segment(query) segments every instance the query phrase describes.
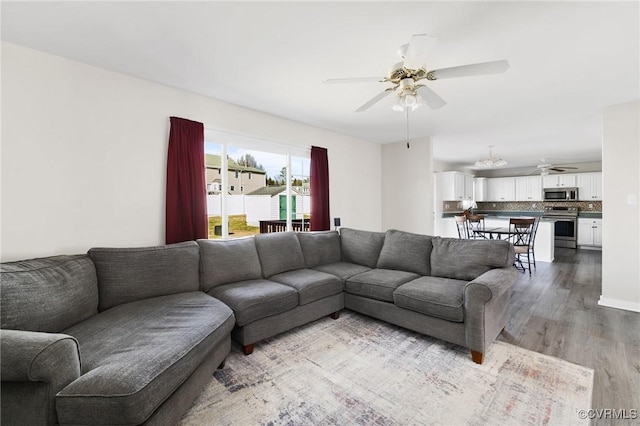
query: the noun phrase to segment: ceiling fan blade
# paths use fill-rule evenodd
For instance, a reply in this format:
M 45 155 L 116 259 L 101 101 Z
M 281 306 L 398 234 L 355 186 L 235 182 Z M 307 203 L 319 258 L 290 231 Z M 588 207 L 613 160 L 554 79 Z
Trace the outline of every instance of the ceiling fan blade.
M 554 167 L 552 167 L 547 170 L 549 170 L 557 172 L 565 172 L 565 170 L 560 168 Z
M 426 34 L 416 34 L 418 35 L 413 35 L 404 58 L 404 68 L 416 70 L 424 66 L 428 54 L 437 42 L 437 38 Z
M 577 170 L 578 168 L 579 167 L 567 166 L 555 166 L 563 169 L 570 169 Z
M 384 82 L 386 77 L 361 77 L 359 78 L 347 78 L 327 79 L 322 82 L 328 84 L 353 83 L 376 82 Z
M 509 69 L 509 64 L 507 60 L 498 60 L 500 61 L 495 61 L 480 63 L 457 66 L 430 71 L 427 77 L 429 80 L 433 80 L 471 76 L 502 73 Z
M 440 97 L 440 96 L 427 86 L 422 85 L 416 90 L 426 105 L 427 105 L 432 109 L 437 109 L 442 107 L 446 105 L 446 101 Z
M 365 111 L 378 102 L 390 94 L 394 90 L 385 90 L 374 97 L 357 109 L 356 112 L 361 112 Z

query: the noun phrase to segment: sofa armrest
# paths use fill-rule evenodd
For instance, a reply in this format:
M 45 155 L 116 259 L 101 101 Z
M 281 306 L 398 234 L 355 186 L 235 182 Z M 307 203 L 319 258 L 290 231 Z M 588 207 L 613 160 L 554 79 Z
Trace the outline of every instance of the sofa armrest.
M 509 291 L 517 275 L 517 271 L 511 266 L 507 267 L 492 269 L 481 275 L 467 284 L 465 288 L 465 307 L 467 308 L 473 304 L 486 303 L 493 299 L 497 298 L 503 293 Z
M 32 419 L 36 417 L 48 424 L 58 423 L 55 409 L 55 395 L 62 389 L 82 375 L 78 342 L 70 335 L 16 330 L 0 330 L 0 373 L 2 381 L 2 421 L 9 419 Z M 12 390 L 17 388 L 9 382 L 44 382 L 40 384 L 49 388 L 48 392 L 43 393 L 45 400 L 36 405 L 43 408 L 42 412 L 34 413 L 33 401 L 29 401 L 19 394 L 12 396 Z
M 476 352 L 485 353 L 487 348 L 504 328 L 508 324 L 510 313 L 510 302 L 511 288 L 518 274 L 512 266 L 489 270 L 467 284 L 464 291 L 465 331 L 467 347 Z
M 77 340 L 69 335 L 13 330 L 0 330 L 0 361 L 2 381 L 40 381 L 48 383 L 69 383 L 80 376 L 80 356 Z

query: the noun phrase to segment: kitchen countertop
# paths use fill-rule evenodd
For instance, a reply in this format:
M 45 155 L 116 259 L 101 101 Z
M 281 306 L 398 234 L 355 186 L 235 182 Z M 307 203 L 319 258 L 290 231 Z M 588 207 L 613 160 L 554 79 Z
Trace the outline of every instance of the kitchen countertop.
M 544 211 L 482 211 L 476 210 L 473 214 L 480 214 L 488 218 L 501 218 L 524 217 L 535 217 L 544 215 Z M 579 218 L 602 218 L 602 212 L 586 211 L 581 211 L 577 214 Z M 462 215 L 462 210 L 457 212 L 443 212 L 442 217 L 445 218 L 453 218 L 451 217 Z

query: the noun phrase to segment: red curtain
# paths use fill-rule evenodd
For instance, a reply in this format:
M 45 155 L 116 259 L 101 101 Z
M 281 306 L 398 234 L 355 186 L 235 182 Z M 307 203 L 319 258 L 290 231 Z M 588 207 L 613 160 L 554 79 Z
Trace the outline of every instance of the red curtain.
M 329 190 L 329 177 L 327 149 L 318 147 L 312 146 L 311 151 L 310 173 L 311 209 L 310 230 L 315 231 L 330 230 Z
M 202 123 L 192 121 L 176 117 L 170 117 L 170 129 L 167 164 L 166 201 L 166 244 L 192 240 L 208 237 L 204 159 L 204 127 Z

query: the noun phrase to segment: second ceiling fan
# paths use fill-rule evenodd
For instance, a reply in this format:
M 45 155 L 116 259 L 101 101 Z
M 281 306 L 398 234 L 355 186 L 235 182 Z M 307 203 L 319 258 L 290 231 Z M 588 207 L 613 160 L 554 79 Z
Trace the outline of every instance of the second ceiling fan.
M 428 53 L 438 40 L 434 37 L 426 34 L 412 35 L 411 42 L 402 46 L 398 52 L 404 61 L 395 64 L 385 77 L 343 78 L 325 80 L 326 83 L 380 82 L 393 84 L 358 108 L 357 112 L 365 111 L 392 93 L 397 93 L 398 99 L 393 109 L 401 111 L 410 109 L 414 110 L 424 103 L 434 110 L 447 104 L 442 98 L 425 84 L 417 84 L 423 80 L 432 81 L 451 78 L 502 73 L 509 68 L 508 60 L 502 60 L 471 64 L 431 70 L 425 68 L 425 60 Z

